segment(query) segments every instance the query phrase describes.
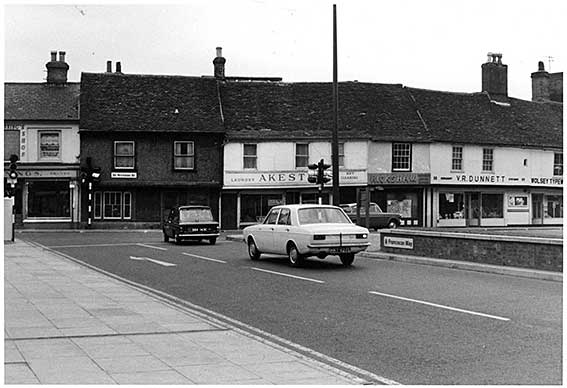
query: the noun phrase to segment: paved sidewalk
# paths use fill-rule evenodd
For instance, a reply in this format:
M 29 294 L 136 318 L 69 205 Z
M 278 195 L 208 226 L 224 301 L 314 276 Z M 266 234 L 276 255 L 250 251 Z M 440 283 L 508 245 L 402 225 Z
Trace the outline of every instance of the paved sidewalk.
M 354 375 L 284 347 L 242 332 L 213 319 L 209 320 L 187 308 L 168 303 L 125 283 L 50 252 L 21 241 L 4 245 L 5 359 L 5 384 L 251 384 L 362 384 L 366 381 Z

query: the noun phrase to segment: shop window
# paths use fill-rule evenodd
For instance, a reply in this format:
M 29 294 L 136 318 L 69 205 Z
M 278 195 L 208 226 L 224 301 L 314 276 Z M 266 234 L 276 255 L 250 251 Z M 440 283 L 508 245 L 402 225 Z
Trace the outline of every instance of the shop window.
M 554 158 L 553 175 L 558 176 L 562 176 L 563 174 L 563 153 L 554 153 Z
M 56 159 L 60 159 L 61 137 L 60 131 L 39 131 L 39 159 L 42 160 L 48 159 L 49 160 Z
M 464 193 L 445 193 L 441 192 L 439 195 L 439 219 L 464 219 Z
M 392 171 L 411 171 L 412 147 L 410 143 L 392 143 Z
M 134 141 L 115 141 L 114 144 L 114 168 L 119 169 L 134 169 L 135 165 Z
M 95 219 L 107 219 L 112 220 L 131 219 L 132 207 L 132 197 L 130 192 L 120 192 L 95 192 L 93 197 L 94 201 L 94 205 L 93 210 Z
M 194 142 L 190 141 L 174 141 L 174 169 L 185 170 L 190 170 L 194 169 Z
M 339 167 L 343 167 L 345 166 L 344 161 L 345 154 L 344 153 L 344 143 L 339 143 L 338 146 L 338 162 Z
M 396 213 L 401 214 L 403 218 L 413 219 L 420 218 L 418 207 L 418 197 L 417 193 L 404 193 L 388 192 L 386 198 L 386 211 L 389 213 Z
M 493 149 L 491 148 L 484 148 L 483 150 L 482 171 L 485 172 L 492 172 L 493 170 Z
M 296 149 L 295 164 L 296 168 L 300 168 L 307 167 L 309 163 L 309 145 L 307 144 L 296 144 Z
M 257 169 L 257 144 L 244 144 L 243 155 L 243 165 L 244 169 Z
M 549 218 L 563 218 L 563 196 L 545 196 L 546 206 L 546 212 L 545 216 Z
M 511 208 L 526 208 L 528 205 L 528 196 L 524 195 L 510 195 L 508 199 L 508 207 Z
M 463 153 L 463 147 L 459 146 L 453 146 L 452 149 L 452 163 L 451 170 L 456 171 L 462 171 Z
M 482 209 L 482 218 L 503 218 L 503 194 L 489 194 L 483 193 L 481 197 Z
M 271 208 L 274 206 L 283 204 L 282 194 L 243 194 L 240 199 L 241 209 L 241 217 L 240 222 L 248 223 L 249 222 L 261 222 Z
M 69 181 L 40 181 L 34 182 L 32 181 L 28 183 L 28 217 L 33 218 L 70 218 L 70 194 Z

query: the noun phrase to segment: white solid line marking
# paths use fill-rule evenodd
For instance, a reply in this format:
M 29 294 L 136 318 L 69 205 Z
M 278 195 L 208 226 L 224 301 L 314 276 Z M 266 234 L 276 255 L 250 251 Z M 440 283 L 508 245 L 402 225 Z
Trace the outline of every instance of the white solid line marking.
M 191 254 L 183 252 L 182 253 L 182 254 L 193 257 L 205 260 L 222 263 L 227 263 L 227 262 L 223 260 L 210 258 L 202 256 Z
M 135 260 L 145 261 L 149 261 L 163 266 L 176 266 L 176 264 L 162 261 L 145 257 L 140 257 L 130 256 L 130 259 Z
M 161 250 L 167 250 L 167 248 L 159 247 L 148 245 L 141 243 L 137 243 L 136 245 L 144 247 L 156 249 Z
M 418 303 L 431 306 L 445 309 L 464 313 L 481 316 L 494 319 L 505 321 L 509 321 L 511 319 L 502 317 L 481 313 L 447 306 L 433 303 L 412 299 L 407 298 L 373 291 L 369 291 L 369 293 L 387 297 Z
M 309 281 L 317 283 L 325 283 L 324 281 L 318 280 L 315 279 L 302 277 L 289 274 L 272 271 L 258 268 L 254 267 L 251 267 L 253 270 L 265 272 L 278 275 L 289 277 L 297 279 Z

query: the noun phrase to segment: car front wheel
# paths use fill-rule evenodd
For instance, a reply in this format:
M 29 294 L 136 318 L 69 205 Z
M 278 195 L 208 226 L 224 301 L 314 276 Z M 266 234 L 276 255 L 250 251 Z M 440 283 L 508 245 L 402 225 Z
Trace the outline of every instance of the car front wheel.
M 301 265 L 303 261 L 303 255 L 300 254 L 295 245 L 296 244 L 291 244 L 288 250 L 288 258 L 289 262 L 292 267 L 297 267 Z
M 209 240 L 209 241 L 211 245 L 215 245 L 216 241 L 216 238 L 212 238 L 210 239 Z
M 248 244 L 248 250 L 249 256 L 251 260 L 257 260 L 259 259 L 261 254 L 256 245 L 253 239 L 249 239 Z
M 354 253 L 349 253 L 345 254 L 341 254 L 340 256 L 340 259 L 343 265 L 344 266 L 346 267 L 351 266 L 355 258 Z
M 175 232 L 174 237 L 175 243 L 178 244 L 178 245 L 182 243 L 182 239 L 179 236 L 177 232 Z

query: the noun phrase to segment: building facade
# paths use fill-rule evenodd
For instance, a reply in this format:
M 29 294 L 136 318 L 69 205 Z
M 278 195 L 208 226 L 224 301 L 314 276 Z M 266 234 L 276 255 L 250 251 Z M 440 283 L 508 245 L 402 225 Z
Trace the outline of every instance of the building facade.
M 224 129 L 215 80 L 210 78 L 173 76 L 133 75 L 125 74 L 120 71 L 101 73 L 81 73 L 81 115 L 80 122 L 81 158 L 84 169 L 86 159 L 90 158 L 92 168 L 100 169 L 100 178 L 92 184 L 91 203 L 87 196 L 83 196 L 81 220 L 85 225 L 96 228 L 145 227 L 152 228 L 160 226 L 171 206 L 187 204 L 204 204 L 210 206 L 217 217 L 219 209 L 219 196 L 222 179 L 222 159 L 221 154 Z
M 47 72 L 47 83 L 5 83 L 4 93 L 4 144 L 5 178 L 7 174 L 7 161 L 11 155 L 18 155 L 18 175 L 15 195 L 16 225 L 21 228 L 73 228 L 78 226 L 80 189 L 78 179 L 80 147 L 78 107 L 80 84 L 67 82 L 67 74 L 69 66 L 65 61 L 65 52 L 60 51 L 57 58 L 57 52 L 51 52 L 51 60 L 46 64 Z

